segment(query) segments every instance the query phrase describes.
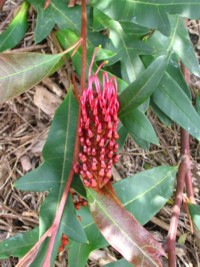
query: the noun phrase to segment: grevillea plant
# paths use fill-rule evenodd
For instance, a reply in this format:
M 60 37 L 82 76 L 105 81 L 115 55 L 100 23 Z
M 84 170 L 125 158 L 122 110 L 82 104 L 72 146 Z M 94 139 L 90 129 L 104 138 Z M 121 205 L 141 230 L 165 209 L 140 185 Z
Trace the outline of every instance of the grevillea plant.
M 190 169 L 190 151 L 189 134 L 200 141 L 200 118 L 198 110 L 193 107 L 190 90 L 188 86 L 190 72 L 200 78 L 200 68 L 187 31 L 187 20 L 182 18 L 200 19 L 200 0 L 175 1 L 167 0 L 132 1 L 128 0 L 91 0 L 86 6 L 86 0 L 82 0 L 79 6 L 75 0 L 28 0 L 23 2 L 16 15 L 8 27 L 0 36 L 0 102 L 6 101 L 33 87 L 45 78 L 60 69 L 67 60 L 71 61 L 73 68 L 69 87 L 65 98 L 55 113 L 42 154 L 43 158 L 42 164 L 34 170 L 26 174 L 13 184 L 14 189 L 48 193 L 40 208 L 38 227 L 0 242 L 0 260 L 13 256 L 19 258 L 18 267 L 36 266 L 53 267 L 56 259 L 66 250 L 68 254 L 68 267 L 85 267 L 91 251 L 111 245 L 121 254 L 121 259 L 105 266 L 112 267 L 121 266 L 150 267 L 163 266 L 162 261 L 165 257 L 171 267 L 176 266 L 176 252 L 175 247 L 178 219 L 185 189 L 187 194 L 186 211 L 194 224 L 198 235 L 200 227 L 199 220 L 200 208 L 195 202 Z M 150 108 L 162 123 L 168 127 L 172 122 L 181 126 L 180 159 L 175 166 L 160 166 L 138 173 L 115 182 L 113 178 L 112 168 L 119 160 L 121 150 L 126 139 L 129 134 L 139 146 L 148 151 L 151 143 L 158 145 L 159 141 L 147 114 Z M 36 43 L 41 43 L 50 33 L 55 45 L 64 51 L 58 54 L 46 54 L 29 52 L 19 53 L 4 50 L 11 49 L 20 43 L 27 31 L 29 10 L 31 5 L 37 18 L 34 33 Z M 175 199 L 168 233 L 165 244 L 159 243 L 143 226 L 164 206 L 173 193 L 176 176 Z M 0 1 L 1 10 L 5 1 Z M 196 104 L 198 108 L 199 95 Z
M 104 63 L 102 63 L 92 76 L 92 68 L 97 49 L 93 56 L 89 70 L 88 81 L 88 88 L 84 90 L 80 100 L 81 110 L 80 126 L 78 132 L 80 139 L 81 147 L 81 151 L 79 154 L 80 163 L 76 164 L 75 168 L 77 169 L 76 173 L 80 173 L 81 177 L 83 178 L 83 182 L 86 187 L 98 190 L 107 184 L 110 180 L 112 176 L 112 165 L 118 161 L 119 155 L 116 154 L 118 150 L 118 145 L 116 141 L 119 137 L 117 132 L 119 103 L 117 97 L 118 88 L 116 79 L 114 76 L 109 79 L 108 73 L 104 71 L 102 75 L 102 87 L 98 75 L 100 69 Z

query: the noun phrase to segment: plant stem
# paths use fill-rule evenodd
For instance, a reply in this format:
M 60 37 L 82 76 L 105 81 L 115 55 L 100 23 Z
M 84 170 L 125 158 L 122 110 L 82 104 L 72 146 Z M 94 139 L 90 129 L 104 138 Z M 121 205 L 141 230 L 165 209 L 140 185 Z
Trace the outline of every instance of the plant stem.
M 6 0 L 0 0 L 0 12 L 2 10 Z
M 168 253 L 169 267 L 175 267 L 176 265 L 176 250 L 175 246 L 177 229 L 178 224 L 178 220 L 180 212 L 180 208 L 182 203 L 183 197 L 183 192 L 185 183 L 185 179 L 186 173 L 188 169 L 188 157 L 186 156 L 187 157 L 183 157 L 179 167 L 177 181 L 176 191 L 175 198 L 175 203 L 173 209 L 171 221 L 170 220 L 170 225 L 168 235 L 166 246 L 166 252 Z
M 170 226 L 166 245 L 166 250 L 168 253 L 169 263 L 169 267 L 175 267 L 176 265 L 176 246 L 175 246 L 177 230 L 178 222 L 178 220 L 183 199 L 183 194 L 184 186 L 186 185 L 187 196 L 191 202 L 194 202 L 194 193 L 192 183 L 192 177 L 190 167 L 190 137 L 188 132 L 182 128 L 181 128 L 180 132 L 181 136 L 181 158 L 183 159 L 179 167 L 176 190 L 175 199 L 175 204 L 173 210 L 172 217 L 170 222 Z M 181 65 L 182 71 L 186 82 L 189 86 L 190 80 L 190 74 L 187 68 L 182 64 Z M 186 20 L 186 24 L 187 26 L 187 22 Z
M 63 194 L 61 199 L 60 204 L 53 223 L 51 227 L 52 229 L 49 245 L 43 267 L 49 267 L 50 265 L 52 252 L 54 244 L 58 230 L 62 216 L 66 202 L 69 192 L 73 178 L 74 172 L 73 168 L 74 164 L 78 161 L 79 149 L 80 145 L 79 144 L 79 138 L 78 131 L 80 120 L 81 109 L 79 104 L 78 121 L 76 136 L 74 150 L 73 162 L 67 181 Z M 82 62 L 81 83 L 81 95 L 84 88 L 85 88 L 86 78 L 86 64 L 87 50 L 86 46 L 87 28 L 87 23 L 86 4 L 86 0 L 82 0 L 82 27 L 81 31 L 82 45 Z
M 87 52 L 87 19 L 86 4 L 86 0 L 82 0 L 82 25 L 81 29 L 82 45 L 82 63 L 81 80 L 81 96 L 85 87 L 86 81 L 86 70 Z
M 187 155 L 190 161 L 190 137 L 188 132 L 183 129 L 181 129 L 181 144 L 182 142 L 183 146 L 181 146 L 181 154 Z M 194 192 L 192 182 L 192 177 L 191 170 L 192 169 L 188 168 L 185 180 L 186 186 L 186 190 L 188 199 L 192 202 L 195 203 L 194 196 Z M 181 65 L 182 71 L 184 75 L 186 83 L 189 85 L 190 81 L 190 73 L 186 67 L 182 64 Z M 190 166 L 190 162 L 189 163 Z
M 26 267 L 30 265 L 34 260 L 41 245 L 46 238 L 50 236 L 50 241 L 44 262 L 42 267 L 49 267 L 51 264 L 51 257 L 54 244 L 60 223 L 69 192 L 73 178 L 74 173 L 73 166 L 77 162 L 80 148 L 78 131 L 80 120 L 81 109 L 79 104 L 78 120 L 77 125 L 77 129 L 74 148 L 74 152 L 72 164 L 71 168 L 61 200 L 53 222 L 51 226 L 43 235 L 34 246 L 20 261 L 16 267 Z M 86 1 L 86 0 L 82 0 L 82 29 L 81 33 L 82 47 L 82 63 L 81 86 L 81 94 L 85 87 L 86 79 L 86 60 L 87 52 L 86 48 L 87 26 Z

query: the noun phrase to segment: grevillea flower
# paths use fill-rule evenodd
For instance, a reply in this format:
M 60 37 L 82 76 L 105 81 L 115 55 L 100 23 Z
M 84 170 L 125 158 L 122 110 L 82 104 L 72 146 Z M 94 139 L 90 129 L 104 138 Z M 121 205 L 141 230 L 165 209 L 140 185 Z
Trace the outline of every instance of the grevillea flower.
M 79 164 L 74 167 L 80 174 L 86 187 L 97 189 L 101 188 L 111 179 L 112 173 L 112 165 L 118 161 L 119 155 L 116 154 L 118 150 L 118 145 L 116 141 L 119 137 L 117 133 L 118 117 L 117 115 L 119 107 L 119 103 L 117 97 L 117 82 L 115 77 L 109 77 L 107 72 L 103 72 L 102 77 L 102 82 L 98 79 L 99 72 L 105 62 L 101 64 L 94 74 L 92 74 L 92 68 L 98 48 L 97 48 L 94 53 L 89 69 L 88 88 L 84 90 L 80 100 L 81 108 L 81 116 L 79 132 L 81 147 L 81 151 L 79 155 Z

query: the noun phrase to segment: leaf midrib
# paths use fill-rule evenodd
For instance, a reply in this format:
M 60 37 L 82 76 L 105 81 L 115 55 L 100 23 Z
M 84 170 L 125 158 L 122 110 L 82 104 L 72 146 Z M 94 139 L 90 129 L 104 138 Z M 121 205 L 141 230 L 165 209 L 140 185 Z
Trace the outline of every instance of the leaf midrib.
M 46 64 L 51 62 L 52 61 L 53 61 L 58 58 L 61 58 L 62 56 L 63 55 L 59 54 L 55 56 L 47 55 L 50 57 L 54 57 L 49 60 L 42 62 L 39 64 L 33 66 L 27 67 L 29 68 L 23 69 L 21 70 L 7 75 L 0 77 L 0 80 L 6 79 L 10 77 L 16 76 L 27 71 L 29 71 L 39 67 Z M 2 60 L 2 57 L 0 57 L 0 60 Z M 47 56 L 46 54 L 45 56 Z
M 125 110 L 134 102 L 136 97 L 138 97 L 138 95 L 140 95 L 142 91 L 143 91 L 147 84 L 151 82 L 155 75 L 157 75 L 157 71 L 160 71 L 160 67 L 163 63 L 165 61 L 161 61 L 161 62 L 158 67 L 157 67 L 155 72 L 153 72 L 151 76 L 150 75 L 148 80 L 147 78 L 147 80 L 137 93 L 134 95 L 134 99 L 131 99 L 124 107 L 120 109 L 119 113 L 119 117 L 123 115 L 120 114 L 122 114 L 124 110 Z M 123 95 L 124 90 L 122 93 Z M 135 83 L 137 81 L 136 79 Z M 163 57 L 165 56 L 160 56 Z
M 150 258 L 152 257 L 149 257 L 147 253 L 139 247 L 137 243 L 132 239 L 130 237 L 127 233 L 127 232 L 122 229 L 118 223 L 114 220 L 113 219 L 110 215 L 104 208 L 96 199 L 95 201 L 95 197 L 90 193 L 92 192 L 89 192 L 92 196 L 94 200 L 102 211 L 110 220 L 116 227 L 117 228 L 122 232 L 125 237 L 126 235 L 126 237 L 130 242 L 131 243 L 138 248 L 139 251 L 156 266 L 157 266 L 157 264 L 155 265 L 155 262 Z
M 186 3 L 182 2 L 176 3 L 154 3 L 146 2 L 131 0 L 125 0 L 128 2 L 133 3 L 139 5 L 155 6 L 157 7 L 162 6 L 160 7 L 171 6 L 179 6 L 188 4 L 193 5 L 199 5 L 200 7 L 200 2 L 198 3 Z
M 164 179 L 168 178 L 169 174 L 170 173 L 171 173 L 177 169 L 177 167 L 175 167 L 174 170 L 169 171 L 167 175 L 162 180 L 158 180 L 160 181 L 154 184 L 145 191 L 133 199 L 132 199 L 128 202 L 127 203 L 123 203 L 124 207 L 125 207 L 131 203 L 132 201 L 132 203 L 138 199 L 139 198 L 143 196 L 149 192 L 150 191 L 154 189 L 157 185 L 161 184 L 164 180 Z M 83 227 L 84 229 L 88 227 L 89 227 L 95 223 L 93 222 L 92 222 L 88 224 Z
M 136 195 L 138 196 L 125 203 L 123 203 L 124 207 L 125 207 L 130 204 L 137 200 L 138 199 L 142 197 L 156 187 L 165 181 L 168 177 L 172 175 L 173 171 L 176 171 L 174 170 L 178 168 L 177 167 L 172 171 L 171 169 L 162 180 L 160 180 L 152 186 L 150 187 L 149 188 L 149 189 L 138 195 Z
M 60 184 L 61 185 L 63 184 L 61 183 L 64 183 L 64 179 L 65 167 L 67 151 L 68 145 L 67 146 L 68 142 L 69 133 L 70 133 L 69 127 L 71 123 L 70 117 L 71 111 L 71 104 L 72 100 L 70 92 L 69 94 L 69 101 L 67 107 L 68 107 L 67 114 L 67 123 L 66 132 L 65 143 L 63 144 L 64 146 L 63 164 L 62 168 Z M 62 186 L 61 186 L 60 186 L 59 190 L 58 199 L 57 197 L 58 200 L 56 208 L 56 212 L 57 210 L 59 205 L 59 201 L 62 195 Z

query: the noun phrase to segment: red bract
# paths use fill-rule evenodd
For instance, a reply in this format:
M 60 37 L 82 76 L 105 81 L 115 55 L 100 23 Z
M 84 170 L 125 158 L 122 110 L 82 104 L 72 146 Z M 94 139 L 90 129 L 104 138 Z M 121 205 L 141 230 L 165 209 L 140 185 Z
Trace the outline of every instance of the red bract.
M 119 137 L 117 133 L 118 117 L 117 115 L 119 107 L 119 103 L 117 97 L 117 82 L 115 77 L 109 77 L 107 72 L 103 72 L 102 77 L 102 83 L 98 77 L 99 71 L 105 63 L 105 62 L 100 65 L 96 72 L 92 76 L 92 68 L 97 49 L 96 49 L 89 69 L 88 88 L 83 91 L 83 94 L 80 100 L 81 104 L 81 116 L 79 132 L 80 141 L 82 149 L 79 157 L 80 162 L 76 168 L 82 176 L 84 184 L 87 187 L 96 189 L 101 188 L 111 179 L 112 173 L 111 174 L 112 165 L 118 161 L 120 155 L 117 155 L 118 145 L 116 141 Z

